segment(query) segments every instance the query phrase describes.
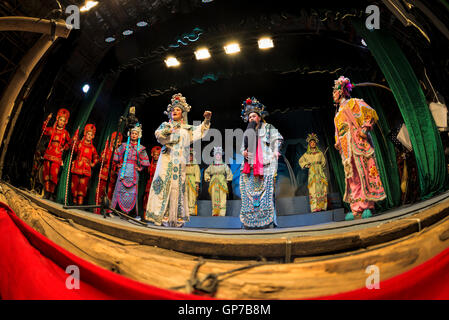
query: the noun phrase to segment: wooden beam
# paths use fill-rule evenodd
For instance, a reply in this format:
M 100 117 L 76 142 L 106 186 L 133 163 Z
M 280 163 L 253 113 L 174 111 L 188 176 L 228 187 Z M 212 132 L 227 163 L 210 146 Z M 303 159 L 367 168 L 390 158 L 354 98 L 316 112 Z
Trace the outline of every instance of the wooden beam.
M 0 17 L 0 31 L 19 31 L 32 32 L 50 35 L 52 35 L 52 23 L 55 26 L 54 31 L 54 36 L 59 37 L 67 38 L 72 28 L 68 25 L 62 20 L 52 21 L 45 19 L 25 17 Z

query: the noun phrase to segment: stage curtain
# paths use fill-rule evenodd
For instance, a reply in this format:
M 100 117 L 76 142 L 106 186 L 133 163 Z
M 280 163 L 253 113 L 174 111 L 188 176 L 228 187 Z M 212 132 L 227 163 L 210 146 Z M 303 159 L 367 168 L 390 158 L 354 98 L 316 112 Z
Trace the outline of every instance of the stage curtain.
M 144 284 L 127 278 L 97 266 L 74 255 L 68 251 L 58 246 L 29 226 L 15 215 L 12 209 L 5 204 L 0 202 L 0 277 L 0 298 L 10 300 L 14 299 L 31 300 L 69 300 L 142 299 L 164 299 L 193 300 L 204 299 L 208 297 L 190 294 L 185 294 Z M 449 247 L 425 262 L 407 271 L 389 279 L 380 281 L 378 289 L 363 288 L 328 296 L 314 297 L 313 299 L 337 300 L 398 299 L 449 299 Z M 66 284 L 75 285 L 74 279 L 69 279 L 70 275 L 74 276 L 73 271 L 66 272 L 68 266 L 76 266 L 79 270 L 79 289 L 68 289 Z
M 132 280 L 97 266 L 72 254 L 68 251 L 58 246 L 30 227 L 16 216 L 12 209 L 0 201 L 0 295 L 3 299 L 12 300 L 95 300 L 118 299 L 166 299 L 191 300 L 206 299 L 206 297 L 189 294 L 185 294 L 148 285 Z M 72 269 L 66 269 L 70 266 L 76 266 L 79 271 L 79 290 L 71 287 L 76 284 L 75 280 L 68 276 L 76 276 Z
M 396 154 L 394 146 L 390 139 L 387 138 L 390 131 L 390 129 L 386 120 L 383 106 L 374 89 L 366 87 L 361 87 L 354 90 L 354 96 L 362 98 L 372 107 L 376 110 L 379 120 L 374 128 L 371 132 L 371 135 L 375 149 L 376 161 L 383 185 L 387 198 L 383 201 L 376 203 L 377 211 L 384 211 L 400 205 L 401 198 L 401 194 L 399 173 L 396 160 Z M 361 82 L 364 80 L 357 79 Z
M 447 177 L 447 173 L 442 142 L 415 73 L 394 38 L 389 34 L 380 30 L 371 31 L 366 28 L 363 22 L 355 22 L 354 25 L 367 44 L 370 51 L 377 62 L 392 90 L 409 133 L 416 159 L 420 185 L 420 191 L 422 199 L 426 199 L 444 190 Z
M 103 80 L 98 87 L 95 92 L 91 94 L 91 95 L 82 106 L 78 112 L 72 126 L 71 138 L 73 138 L 78 127 L 79 129 L 79 139 L 82 139 L 83 135 L 84 126 L 86 125 L 92 110 L 102 90 L 105 80 Z M 56 191 L 56 202 L 60 203 L 64 203 L 65 196 L 66 190 L 66 185 L 68 188 L 67 192 L 68 196 L 68 203 L 71 198 L 70 185 L 70 177 L 67 183 L 67 173 L 69 169 L 69 163 L 70 159 L 71 149 L 66 152 L 63 162 L 63 166 L 61 171 L 59 180 L 58 185 Z

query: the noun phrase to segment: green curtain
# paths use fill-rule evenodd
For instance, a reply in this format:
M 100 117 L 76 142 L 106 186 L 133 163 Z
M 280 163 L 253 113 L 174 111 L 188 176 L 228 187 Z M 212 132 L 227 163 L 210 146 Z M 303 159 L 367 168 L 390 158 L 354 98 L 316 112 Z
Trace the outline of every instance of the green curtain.
M 412 68 L 394 38 L 388 33 L 381 30 L 370 31 L 365 27 L 363 22 L 354 22 L 355 27 L 366 42 L 370 51 L 377 62 L 392 90 L 409 133 L 417 164 L 421 197 L 426 199 L 444 190 L 447 174 L 442 142 L 429 109 L 427 102 Z
M 361 87 L 354 90 L 354 96 L 362 98 L 372 107 L 375 109 L 379 117 L 377 124 L 371 132 L 371 135 L 375 149 L 376 161 L 383 185 L 387 198 L 383 201 L 376 203 L 378 211 L 383 211 L 400 205 L 401 199 L 401 194 L 399 173 L 396 160 L 396 154 L 394 146 L 390 139 L 386 139 L 390 131 L 383 109 L 382 104 L 373 88 Z
M 105 125 L 100 134 L 96 133 L 98 138 L 94 142 L 96 146 L 98 154 L 101 156 L 101 153 L 105 147 L 106 141 L 111 135 L 115 130 L 121 132 L 122 128 L 118 128 L 119 120 L 123 113 L 123 109 L 114 107 L 108 110 L 108 114 Z M 101 158 L 99 164 L 94 168 L 88 191 L 87 199 L 89 204 L 95 204 L 96 200 L 96 193 L 99 180 L 99 175 L 101 164 Z M 124 109 L 127 110 L 128 106 Z
M 79 138 L 81 139 L 84 128 L 94 106 L 103 87 L 105 80 L 103 80 L 95 92 L 90 95 L 82 106 L 78 112 L 72 127 L 71 137 L 73 137 L 78 127 L 79 129 Z M 63 161 L 64 165 L 61 172 L 56 192 L 56 201 L 59 203 L 64 203 L 66 190 L 66 185 L 68 188 L 68 192 L 67 190 L 68 198 L 68 203 L 69 205 L 70 193 L 70 176 L 69 179 L 67 176 L 69 165 L 71 149 L 66 154 Z M 67 177 L 69 180 L 67 182 Z

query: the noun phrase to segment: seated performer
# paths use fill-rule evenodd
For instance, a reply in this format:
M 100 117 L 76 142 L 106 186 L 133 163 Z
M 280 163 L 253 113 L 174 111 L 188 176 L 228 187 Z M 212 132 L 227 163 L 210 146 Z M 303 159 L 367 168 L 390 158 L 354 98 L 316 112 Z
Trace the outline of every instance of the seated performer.
M 190 148 L 190 152 L 189 161 L 186 165 L 186 190 L 188 206 L 189 211 L 189 215 L 197 215 L 197 200 L 199 193 L 199 186 L 201 179 L 201 175 L 200 168 L 198 164 L 194 163 L 195 159 L 195 154 L 193 148 Z
M 308 147 L 306 151 L 299 160 L 299 164 L 303 169 L 308 168 L 308 186 L 310 207 L 312 212 L 325 211 L 327 210 L 327 190 L 328 182 L 323 169 L 326 167 L 326 160 L 324 155 L 318 147 L 317 144 L 319 140 L 316 134 L 313 133 L 308 135 L 307 139 Z
M 370 142 L 369 134 L 378 118 L 377 112 L 361 99 L 351 98 L 350 93 L 353 87 L 348 78 L 340 77 L 335 83 L 333 90 L 333 98 L 338 110 L 334 118 L 335 130 L 335 148 L 339 150 L 342 159 L 345 175 L 345 192 L 343 200 L 350 204 L 351 210 L 344 219 L 349 220 L 371 217 L 375 202 L 383 200 L 386 196 L 378 171 L 376 164 L 374 149 Z
M 233 177 L 232 173 L 228 165 L 222 161 L 223 151 L 221 147 L 214 147 L 214 164 L 210 165 L 206 170 L 204 174 L 204 181 L 209 182 L 209 186 L 208 190 L 211 197 L 212 203 L 212 216 L 226 216 L 226 206 L 228 190 L 228 182 L 232 181 Z
M 113 132 L 110 137 L 107 141 L 103 151 L 101 155 L 102 166 L 100 170 L 99 177 L 98 195 L 97 199 L 99 203 L 106 194 L 106 191 L 108 175 L 110 174 L 109 183 L 107 197 L 111 201 L 117 177 L 117 173 L 118 169 L 117 167 L 117 163 L 113 161 L 111 162 L 112 153 L 114 149 L 114 140 L 116 144 L 116 149 L 121 145 L 123 137 L 119 132 L 117 137 L 117 132 Z M 111 163 L 111 169 L 110 173 L 109 172 L 109 166 Z M 100 213 L 99 209 L 95 212 Z
M 91 168 L 95 166 L 99 161 L 99 157 L 95 147 L 93 146 L 92 141 L 95 135 L 96 129 L 93 124 L 87 124 L 84 129 L 84 134 L 82 140 L 76 143 L 74 150 L 76 157 L 72 163 L 71 170 L 72 175 L 71 188 L 73 200 L 74 204 L 82 205 L 87 194 L 87 190 L 91 174 Z
M 240 190 L 242 202 L 240 214 L 240 219 L 246 229 L 261 228 L 268 228 L 276 225 L 276 220 L 274 198 L 275 177 L 277 172 L 278 159 L 280 155 L 280 150 L 283 138 L 274 126 L 265 122 L 266 113 L 265 106 L 253 97 L 243 102 L 242 118 L 245 122 L 249 122 L 247 130 L 245 131 L 243 144 L 241 150 L 245 160 L 240 177 Z
M 44 155 L 43 169 L 44 191 L 44 198 L 47 199 L 55 200 L 55 189 L 58 182 L 58 176 L 60 168 L 63 164 L 62 158 L 63 152 L 70 148 L 71 142 L 70 136 L 65 127 L 68 121 L 70 114 L 68 110 L 63 108 L 58 110 L 55 122 L 52 127 L 46 127 L 44 121 L 43 134 L 51 137 L 50 139 Z M 47 121 L 51 118 L 51 114 L 49 114 Z
M 127 143 L 122 143 L 119 148 L 115 151 L 113 159 L 114 162 L 118 163 L 119 170 L 111 204 L 111 208 L 115 209 L 118 203 L 121 210 L 128 214 L 135 208 L 135 217 L 140 220 L 137 203 L 138 189 L 139 173 L 144 167 L 148 167 L 150 164 L 149 159 L 144 146 L 139 143 L 142 136 L 142 130 L 141 126 L 138 122 L 134 127 L 129 130 Z
M 148 168 L 149 178 L 146 185 L 145 192 L 143 200 L 143 205 L 144 211 L 147 206 L 148 198 L 148 197 L 151 185 L 156 169 L 157 164 L 160 154 L 161 150 L 161 146 L 154 146 L 151 150 L 150 154 L 152 159 L 151 158 L 151 163 L 149 167 Z
M 197 126 L 188 125 L 187 114 L 192 107 L 186 103 L 186 98 L 179 93 L 172 96 L 171 104 L 169 104 L 165 113 L 169 116 L 169 122 L 162 123 L 156 131 L 155 135 L 159 143 L 163 145 L 160 158 L 158 162 L 154 179 L 150 191 L 148 203 L 146 210 L 146 219 L 152 222 L 156 225 L 161 225 L 177 227 L 182 227 L 185 222 L 189 220 L 189 213 L 187 209 L 186 184 L 186 166 L 190 145 L 195 141 L 202 139 L 208 132 L 210 125 L 210 119 L 212 114 L 209 110 L 204 112 L 204 120 L 201 125 Z

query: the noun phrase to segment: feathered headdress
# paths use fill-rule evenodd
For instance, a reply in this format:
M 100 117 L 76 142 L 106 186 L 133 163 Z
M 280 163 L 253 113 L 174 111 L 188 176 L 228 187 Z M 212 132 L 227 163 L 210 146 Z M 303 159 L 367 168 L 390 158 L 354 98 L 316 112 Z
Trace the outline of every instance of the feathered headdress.
M 310 143 L 311 140 L 314 140 L 317 144 L 319 141 L 318 136 L 314 133 L 310 133 L 312 134 L 308 134 L 307 139 L 306 138 L 307 143 Z
M 167 110 L 163 113 L 166 114 L 172 121 L 171 117 L 171 113 L 175 107 L 179 107 L 182 111 L 182 115 L 183 121 L 186 125 L 187 123 L 187 113 L 191 111 L 191 106 L 186 102 L 186 98 L 182 96 L 182 94 L 181 93 L 177 93 L 172 96 L 171 100 L 171 104 L 167 105 Z
M 130 136 L 130 133 L 133 131 L 137 131 L 138 133 L 138 138 L 140 139 L 142 136 L 142 127 L 140 123 L 135 123 L 137 124 L 128 131 L 128 136 Z
M 214 156 L 218 154 L 224 155 L 223 154 L 223 150 L 221 146 L 217 146 L 219 147 L 213 147 L 213 152 Z
M 257 113 L 263 120 L 268 114 L 268 112 L 264 109 L 266 109 L 265 105 L 259 102 L 256 98 L 252 97 L 245 100 L 242 104 L 242 109 L 241 116 L 244 122 L 248 122 L 248 118 L 251 113 Z

